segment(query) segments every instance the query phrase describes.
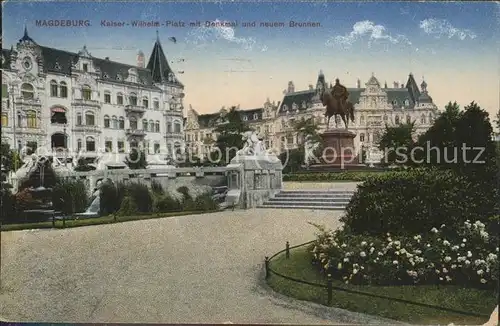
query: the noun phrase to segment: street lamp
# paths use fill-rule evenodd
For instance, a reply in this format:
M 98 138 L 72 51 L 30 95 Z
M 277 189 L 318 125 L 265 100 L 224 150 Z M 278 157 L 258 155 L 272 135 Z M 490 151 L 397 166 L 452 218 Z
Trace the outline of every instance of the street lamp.
M 63 128 L 64 140 L 64 148 L 65 152 L 64 159 L 64 166 L 66 169 L 67 165 L 67 149 L 68 151 L 67 144 L 67 139 L 66 128 L 66 124 Z

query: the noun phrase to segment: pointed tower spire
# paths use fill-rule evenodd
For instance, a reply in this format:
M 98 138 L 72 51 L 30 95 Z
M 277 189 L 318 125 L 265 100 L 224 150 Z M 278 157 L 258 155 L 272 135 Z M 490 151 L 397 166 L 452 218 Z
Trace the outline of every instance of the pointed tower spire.
M 159 37 L 159 33 L 157 30 L 157 39 L 154 45 L 153 50 L 150 57 L 146 68 L 150 71 L 152 76 L 155 83 L 163 83 L 167 82 L 174 83 L 178 83 L 175 79 L 173 72 L 169 65 L 165 55 L 162 48 Z
M 24 36 L 25 38 L 30 37 L 28 35 L 27 26 L 28 25 L 24 24 Z
M 21 42 L 31 42 L 36 44 L 33 39 L 29 37 L 27 27 L 25 23 L 24 28 L 24 33 L 23 37 L 18 41 Z

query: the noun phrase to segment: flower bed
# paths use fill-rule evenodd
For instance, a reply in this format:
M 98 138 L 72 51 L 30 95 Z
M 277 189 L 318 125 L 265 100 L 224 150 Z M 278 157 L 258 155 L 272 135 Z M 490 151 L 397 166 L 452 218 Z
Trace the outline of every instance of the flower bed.
M 330 231 L 319 225 L 315 225 L 320 231 L 317 235 L 317 240 L 312 250 L 315 262 L 322 271 L 331 273 L 334 278 L 342 280 L 346 283 L 359 284 L 386 285 L 439 284 L 454 284 L 463 286 L 498 290 L 498 245 L 497 238 L 488 234 L 485 224 L 478 221 L 474 223 L 467 221 L 458 229 L 447 228 L 444 224 L 439 228 L 432 228 L 429 233 L 410 236 L 396 236 L 388 233 L 385 237 L 374 237 L 363 235 L 354 235 L 346 230 Z

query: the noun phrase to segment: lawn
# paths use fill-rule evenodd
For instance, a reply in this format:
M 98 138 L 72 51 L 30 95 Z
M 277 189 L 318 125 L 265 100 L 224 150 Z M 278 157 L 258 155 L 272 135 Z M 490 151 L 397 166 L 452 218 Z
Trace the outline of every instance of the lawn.
M 488 291 L 454 286 L 384 286 L 348 285 L 335 279 L 332 286 L 389 297 L 402 299 L 477 314 L 484 315 L 484 317 L 472 316 L 425 307 L 379 298 L 333 290 L 333 298 L 331 306 L 345 309 L 351 311 L 369 314 L 406 322 L 424 324 L 482 324 L 488 320 L 490 315 L 497 303 L 497 297 L 492 291 Z M 282 253 L 270 261 L 270 268 L 279 273 L 293 278 L 315 283 L 326 284 L 326 278 L 317 271 L 311 263 L 312 255 L 308 250 L 309 246 L 304 246 L 291 250 L 289 260 Z M 296 282 L 271 274 L 267 281 L 271 288 L 278 292 L 301 300 L 305 300 L 327 305 L 327 292 L 326 288 L 317 287 Z
M 115 223 L 119 223 L 129 221 L 142 220 L 178 216 L 199 214 L 216 212 L 214 211 L 182 211 L 180 212 L 175 212 L 155 214 L 127 216 L 114 216 L 112 215 L 95 218 L 76 219 L 66 220 L 67 221 L 59 220 L 55 220 L 55 226 L 53 226 L 52 221 L 39 222 L 33 223 L 11 224 L 1 224 L 1 231 L 9 231 L 31 229 L 58 228 L 68 228 L 85 226 L 106 224 Z

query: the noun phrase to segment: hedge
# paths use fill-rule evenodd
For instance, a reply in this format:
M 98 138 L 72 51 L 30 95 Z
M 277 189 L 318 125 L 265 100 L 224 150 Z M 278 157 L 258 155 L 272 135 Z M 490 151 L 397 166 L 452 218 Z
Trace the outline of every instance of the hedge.
M 361 171 L 351 172 L 327 172 L 309 173 L 305 173 L 287 174 L 283 175 L 283 181 L 307 182 L 310 181 L 324 181 L 328 182 L 335 181 L 364 181 L 372 177 L 377 177 L 383 175 L 397 175 L 405 172 L 403 171 Z

